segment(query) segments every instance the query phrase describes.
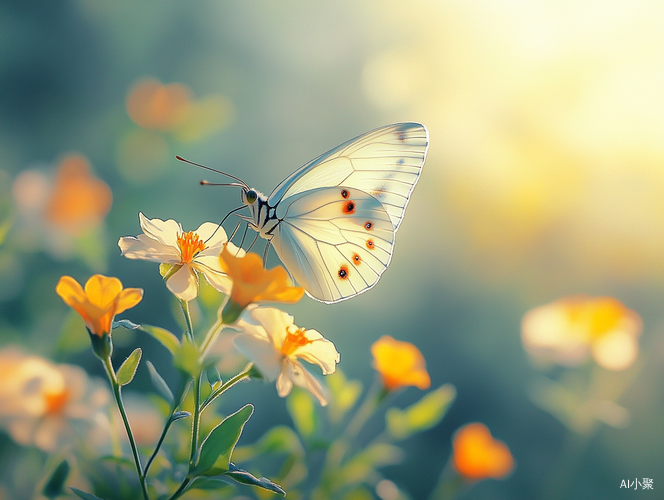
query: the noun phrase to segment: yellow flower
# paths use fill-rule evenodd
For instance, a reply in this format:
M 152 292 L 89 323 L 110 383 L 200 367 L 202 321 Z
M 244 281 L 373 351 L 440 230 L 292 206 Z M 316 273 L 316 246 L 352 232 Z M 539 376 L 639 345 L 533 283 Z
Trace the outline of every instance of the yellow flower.
M 229 302 L 224 308 L 224 321 L 229 323 L 235 320 L 243 309 L 251 303 L 271 301 L 272 302 L 295 303 L 299 301 L 304 294 L 304 288 L 291 286 L 289 278 L 285 269 L 279 266 L 269 270 L 263 268 L 262 261 L 258 254 L 250 253 L 238 258 L 224 246 L 219 256 L 219 261 L 222 269 L 233 281 Z
M 224 294 L 228 294 L 231 288 L 231 280 L 221 269 L 218 257 L 219 252 L 224 246 L 229 245 L 224 229 L 217 224 L 206 222 L 202 224 L 194 231 L 185 232 L 180 224 L 174 220 L 149 219 L 139 212 L 140 224 L 144 234 L 133 237 L 121 237 L 118 243 L 123 256 L 132 259 L 140 259 L 169 264 L 178 268 L 167 280 L 166 285 L 173 294 L 181 300 L 190 301 L 198 296 L 198 274 L 202 274 L 213 287 Z M 233 251 L 243 255 L 245 252 L 230 244 Z
M 316 331 L 298 327 L 293 324 L 293 317 L 275 308 L 257 307 L 251 310 L 250 321 L 239 319 L 237 326 L 242 332 L 234 341 L 239 350 L 252 360 L 263 375 L 269 380 L 276 380 L 277 392 L 282 398 L 290 393 L 294 384 L 311 392 L 323 406 L 327 405 L 323 387 L 303 366 L 300 360 L 320 366 L 324 375 L 334 373 L 340 357 L 333 343 Z
M 380 374 L 386 389 L 392 391 L 402 387 L 415 386 L 421 389 L 427 389 L 430 385 L 430 377 L 426 369 L 424 357 L 416 346 L 407 342 L 398 341 L 389 336 L 383 336 L 371 346 L 371 350 L 374 360 L 373 366 Z
M 625 306 L 615 298 L 605 297 L 571 296 L 533 309 L 526 313 L 522 321 L 522 341 L 527 352 L 536 360 L 570 366 L 578 365 L 587 360 L 590 354 L 601 367 L 611 370 L 621 370 L 631 366 L 638 354 L 638 337 L 641 333 L 642 323 L 638 314 Z
M 131 288 L 124 289 L 119 279 L 96 274 L 85 283 L 85 291 L 77 281 L 68 276 L 61 277 L 56 287 L 56 292 L 66 304 L 80 314 L 91 334 L 101 337 L 106 334 L 110 334 L 112 322 L 116 315 L 136 305 L 142 300 L 143 289 Z
M 480 423 L 472 423 L 463 427 L 456 432 L 453 441 L 453 462 L 457 471 L 468 480 L 475 481 L 490 478 L 502 478 L 510 473 L 514 463 L 513 458 L 507 446 L 503 443 L 494 439 L 486 426 Z

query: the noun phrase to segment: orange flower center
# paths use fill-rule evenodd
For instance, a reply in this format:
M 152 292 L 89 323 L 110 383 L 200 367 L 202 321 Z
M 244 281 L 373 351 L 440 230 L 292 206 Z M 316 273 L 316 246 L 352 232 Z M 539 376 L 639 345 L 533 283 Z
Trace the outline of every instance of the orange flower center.
M 281 353 L 286 356 L 292 355 L 298 348 L 306 345 L 312 343 L 312 340 L 307 339 L 305 335 L 306 328 L 298 328 L 290 325 L 287 329 L 287 336 L 281 348 Z
M 43 394 L 46 406 L 45 414 L 51 415 L 55 415 L 59 414 L 65 405 L 69 400 L 71 395 L 69 390 L 65 389 L 57 392 L 48 392 Z
M 190 263 L 197 254 L 206 248 L 205 244 L 195 232 L 190 231 L 177 236 L 177 243 L 180 250 L 181 258 L 183 263 Z

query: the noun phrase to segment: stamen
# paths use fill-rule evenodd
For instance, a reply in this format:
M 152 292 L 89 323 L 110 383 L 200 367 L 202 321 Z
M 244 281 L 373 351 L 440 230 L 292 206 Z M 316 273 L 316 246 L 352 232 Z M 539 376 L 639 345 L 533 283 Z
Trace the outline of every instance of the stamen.
M 181 258 L 183 263 L 190 263 L 197 254 L 206 248 L 205 243 L 200 238 L 197 233 L 190 231 L 177 236 L 177 243 L 180 250 Z
M 287 336 L 281 348 L 281 353 L 286 356 L 293 354 L 298 348 L 313 342 L 312 340 L 307 339 L 305 335 L 306 329 L 304 328 L 298 328 L 293 325 L 288 327 L 287 328 Z

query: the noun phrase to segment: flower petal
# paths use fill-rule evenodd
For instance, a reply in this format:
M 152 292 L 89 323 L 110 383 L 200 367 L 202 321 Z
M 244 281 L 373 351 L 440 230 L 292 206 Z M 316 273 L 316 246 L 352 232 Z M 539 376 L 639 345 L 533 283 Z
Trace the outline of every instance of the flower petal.
M 309 372 L 305 369 L 303 365 L 296 361 L 288 360 L 289 370 L 292 382 L 299 387 L 307 390 L 318 399 L 321 406 L 325 406 L 328 404 L 325 390 L 318 380 Z
M 132 259 L 141 259 L 159 262 L 174 263 L 179 263 L 181 259 L 179 251 L 177 247 L 169 246 L 163 244 L 157 240 L 151 238 L 145 234 L 141 234 L 136 237 L 123 237 L 119 239 L 118 244 L 123 256 Z
M 121 291 L 119 295 L 115 310 L 115 314 L 119 314 L 135 306 L 140 303 L 143 297 L 143 290 L 139 288 L 126 288 Z
M 293 385 L 293 379 L 295 376 L 293 372 L 292 365 L 287 358 L 283 358 L 281 370 L 278 377 L 276 381 L 276 386 L 278 393 L 279 397 L 285 397 L 291 392 Z
M 56 286 L 56 292 L 63 300 L 67 305 L 75 309 L 83 302 L 86 300 L 85 292 L 81 286 L 76 280 L 69 276 L 62 276 Z
M 139 218 L 141 227 L 144 233 L 151 238 L 156 240 L 161 243 L 168 246 L 177 247 L 177 235 L 183 232 L 182 226 L 174 220 L 171 219 L 164 221 L 160 219 L 149 219 L 139 212 Z
M 293 355 L 310 363 L 320 366 L 324 375 L 333 374 L 336 369 L 336 365 L 340 360 L 340 355 L 336 349 L 335 345 L 330 341 L 322 337 L 319 333 L 314 330 L 308 330 L 305 335 L 309 340 L 315 335 L 317 338 L 310 343 L 297 348 L 293 353 Z
M 250 314 L 253 320 L 265 327 L 266 332 L 274 346 L 280 349 L 286 339 L 288 328 L 293 325 L 294 317 L 276 308 L 268 307 L 257 307 L 252 310 Z
M 195 299 L 198 294 L 198 281 L 193 271 L 186 265 L 182 265 L 182 267 L 177 271 L 167 280 L 166 284 L 168 288 L 175 296 L 181 300 L 188 301 Z
M 248 333 L 244 333 L 235 337 L 234 342 L 238 350 L 254 362 L 259 370 L 267 380 L 274 381 L 281 372 L 282 358 L 280 354 L 266 337 L 262 338 Z
M 118 295 L 122 290 L 122 284 L 118 278 L 112 277 L 108 277 L 98 274 L 96 274 L 89 278 L 85 285 L 85 293 L 89 302 L 103 309 L 111 308 Z

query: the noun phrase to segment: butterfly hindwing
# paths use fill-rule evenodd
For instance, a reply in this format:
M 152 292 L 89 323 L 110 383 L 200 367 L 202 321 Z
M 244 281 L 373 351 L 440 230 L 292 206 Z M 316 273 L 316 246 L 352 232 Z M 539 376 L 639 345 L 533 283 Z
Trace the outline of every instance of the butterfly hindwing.
M 379 128 L 350 140 L 313 160 L 296 171 L 279 184 L 268 198 L 269 206 L 276 206 L 296 195 L 323 187 L 344 187 L 358 189 L 369 194 L 379 201 L 390 218 L 394 232 L 398 229 L 411 193 L 418 180 L 428 147 L 428 133 L 424 125 L 417 123 L 398 123 Z
M 390 262 L 394 240 L 394 230 L 391 219 L 382 204 L 372 195 L 355 188 L 341 186 L 329 188 L 318 188 L 302 192 L 284 199 L 277 207 L 276 215 L 280 221 L 275 230 L 271 241 L 278 255 L 295 280 L 314 298 L 321 301 L 331 303 L 356 295 L 374 286 Z

